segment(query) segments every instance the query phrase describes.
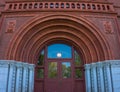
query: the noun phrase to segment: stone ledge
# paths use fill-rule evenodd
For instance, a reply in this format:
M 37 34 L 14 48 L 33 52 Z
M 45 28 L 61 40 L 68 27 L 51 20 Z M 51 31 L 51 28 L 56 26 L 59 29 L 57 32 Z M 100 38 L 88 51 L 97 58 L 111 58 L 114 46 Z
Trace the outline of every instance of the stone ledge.
M 90 91 L 95 92 L 118 92 L 119 89 L 120 91 L 120 60 L 107 60 L 103 61 L 94 63 L 88 64 L 85 65 L 85 72 L 86 84 L 86 88 L 87 92 L 92 92 Z M 90 76 L 92 77 L 89 77 Z
M 36 65 L 27 63 L 11 60 L 0 60 L 0 92 L 18 92 L 18 89 L 21 92 L 34 92 L 34 86 L 33 88 L 34 82 L 34 70 L 35 66 Z

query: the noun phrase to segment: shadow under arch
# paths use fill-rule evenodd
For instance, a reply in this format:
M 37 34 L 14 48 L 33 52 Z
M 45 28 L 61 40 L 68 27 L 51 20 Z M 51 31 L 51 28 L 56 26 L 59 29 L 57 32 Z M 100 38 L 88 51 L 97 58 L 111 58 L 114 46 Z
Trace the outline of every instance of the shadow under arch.
M 103 34 L 98 30 L 96 26 L 83 17 L 78 17 L 64 14 L 60 15 L 57 15 L 53 14 L 51 15 L 47 15 L 44 17 L 36 17 L 34 18 L 25 25 L 21 27 L 18 31 L 19 32 L 15 34 L 12 39 L 7 50 L 6 57 L 6 59 L 12 59 L 26 62 L 34 63 L 36 56 L 39 52 L 40 49 L 49 41 L 49 42 L 51 41 L 60 39 L 65 40 L 70 40 L 67 42 L 70 42 L 78 48 L 80 48 L 80 49 L 84 56 L 86 62 L 84 63 L 88 63 L 100 61 L 108 59 L 112 59 L 112 53 L 108 44 Z

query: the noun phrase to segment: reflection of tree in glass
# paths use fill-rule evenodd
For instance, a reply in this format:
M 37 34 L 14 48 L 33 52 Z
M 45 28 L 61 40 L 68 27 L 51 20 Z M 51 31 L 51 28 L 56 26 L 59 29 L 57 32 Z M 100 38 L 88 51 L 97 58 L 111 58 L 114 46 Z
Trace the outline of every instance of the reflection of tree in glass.
M 37 74 L 37 78 L 43 78 L 44 76 L 44 70 L 42 69 L 38 69 Z
M 41 65 L 42 67 L 44 60 L 44 55 L 42 54 L 41 53 L 38 59 L 38 65 Z
M 56 78 L 57 76 L 57 63 L 55 62 L 49 62 L 49 73 L 48 74 L 49 78 Z
M 71 76 L 71 70 L 70 66 L 65 66 L 67 65 L 62 64 L 62 74 L 63 78 L 70 78 Z
M 82 70 L 78 69 L 75 70 L 76 74 L 76 78 L 82 78 Z
M 78 53 L 76 51 L 74 52 L 75 56 L 75 65 L 80 66 L 82 62 L 81 63 L 81 59 Z

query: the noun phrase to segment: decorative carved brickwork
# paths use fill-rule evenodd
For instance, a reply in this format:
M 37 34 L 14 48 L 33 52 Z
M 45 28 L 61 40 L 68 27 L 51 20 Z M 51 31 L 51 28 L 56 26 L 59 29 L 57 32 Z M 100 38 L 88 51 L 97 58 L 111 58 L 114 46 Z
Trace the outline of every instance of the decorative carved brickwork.
M 49 1 L 50 2 L 45 1 L 41 2 L 43 1 L 29 2 L 28 0 L 25 2 L 21 2 L 23 3 L 19 2 L 15 3 L 9 2 L 6 3 L 5 10 L 8 11 L 12 11 L 10 12 L 15 11 L 29 11 L 27 10 L 32 11 L 37 11 L 35 10 L 39 11 L 50 10 L 55 10 L 53 9 L 57 10 L 61 10 L 66 11 L 64 10 L 69 11 L 73 10 L 82 11 L 92 11 L 99 12 L 97 11 L 102 12 L 114 12 L 113 5 L 109 3 L 103 4 L 105 3 L 100 4 L 102 3 L 93 2 L 89 2 L 79 1 L 75 2 L 77 1 L 67 2 L 69 1 L 60 2 L 62 1 L 58 2 L 59 1 L 55 2 Z
M 7 23 L 7 28 L 6 32 L 9 33 L 10 33 L 14 32 L 16 24 L 16 20 L 9 20 Z
M 112 22 L 110 21 L 103 21 L 104 28 L 106 33 L 108 34 L 112 34 L 113 32 Z

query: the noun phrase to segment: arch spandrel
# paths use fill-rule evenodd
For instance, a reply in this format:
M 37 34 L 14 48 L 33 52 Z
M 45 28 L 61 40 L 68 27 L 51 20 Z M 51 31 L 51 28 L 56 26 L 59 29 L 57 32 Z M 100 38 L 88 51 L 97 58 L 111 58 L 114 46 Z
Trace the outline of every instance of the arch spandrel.
M 84 51 L 84 57 L 89 59 L 86 59 L 86 63 L 94 62 L 107 59 L 111 59 L 112 58 L 112 54 L 111 53 L 110 48 L 104 37 L 95 26 L 82 16 L 78 18 L 78 17 L 67 15 L 48 15 L 44 17 L 37 17 L 31 20 L 28 24 L 24 26 L 19 30 L 17 34 L 16 33 L 10 43 L 10 45 L 6 54 L 7 59 L 12 59 L 24 61 L 33 62 L 35 59 L 37 54 L 40 49 L 40 47 L 44 46 L 44 43 L 48 41 L 51 41 L 55 39 L 57 40 L 61 38 L 62 39 L 63 37 L 64 41 L 66 39 L 74 43 L 73 45 L 76 44 L 76 46 L 82 50 L 83 53 Z M 56 20 L 62 20 L 61 23 L 58 23 L 48 24 L 52 22 L 50 21 L 55 21 Z M 73 29 L 71 30 L 67 30 L 66 27 Z M 53 30 L 55 30 L 54 32 L 55 34 L 52 33 Z M 60 36 L 59 37 L 60 32 L 62 35 Z M 81 45 L 79 41 L 81 41 L 82 45 Z M 62 36 L 63 34 L 63 32 L 65 36 Z M 65 25 L 62 24 L 66 23 L 65 24 Z M 43 31 L 44 29 L 44 33 Z M 59 30 L 60 29 L 62 30 Z M 89 57 L 91 58 L 88 58 Z

